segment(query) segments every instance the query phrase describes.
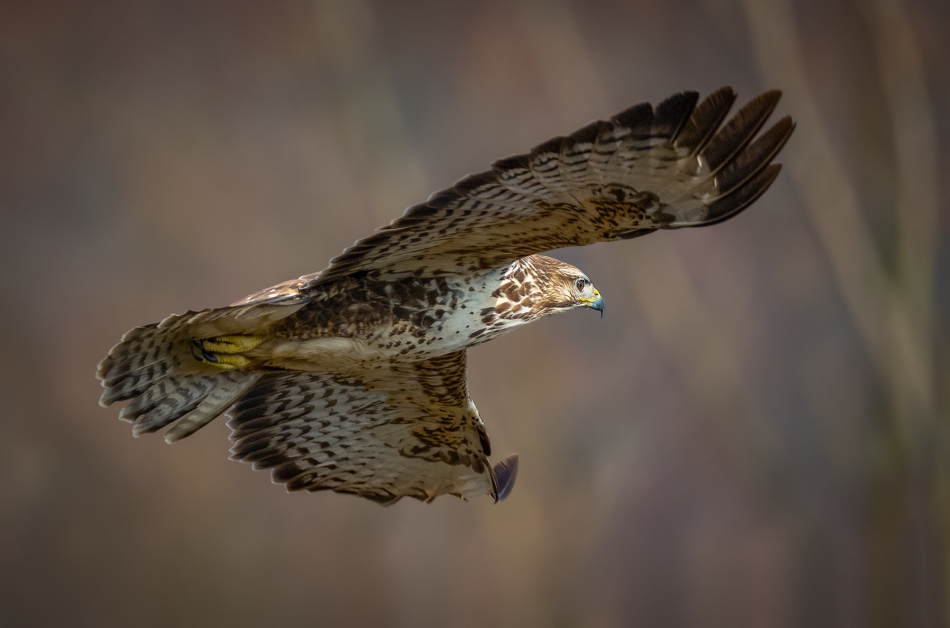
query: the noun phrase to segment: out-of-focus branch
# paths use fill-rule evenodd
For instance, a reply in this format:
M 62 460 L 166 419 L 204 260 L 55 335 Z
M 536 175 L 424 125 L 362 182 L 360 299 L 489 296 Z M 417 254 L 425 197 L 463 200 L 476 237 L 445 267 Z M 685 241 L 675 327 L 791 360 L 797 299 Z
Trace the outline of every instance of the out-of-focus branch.
M 933 589 L 941 571 L 936 515 L 938 497 L 933 491 L 937 439 L 933 438 L 937 430 L 932 315 L 932 286 L 936 236 L 937 206 L 935 125 L 916 38 L 899 0 L 869 0 L 862 4 L 875 39 L 878 67 L 890 112 L 898 172 L 896 217 L 898 252 L 896 269 L 886 268 L 858 205 L 857 197 L 823 130 L 814 94 L 807 83 L 790 0 L 744 0 L 763 75 L 780 79 L 800 123 L 798 141 L 789 153 L 790 168 L 805 198 L 814 225 L 835 268 L 838 284 L 884 384 L 894 433 L 901 438 L 893 452 L 902 460 L 871 479 L 873 510 L 870 535 L 872 554 L 872 618 L 885 626 L 902 616 L 923 624 L 935 623 L 942 612 Z M 891 539 L 902 524 L 909 527 L 908 554 L 899 556 Z
M 863 8 L 876 39 L 878 65 L 891 116 L 898 171 L 897 221 L 898 229 L 898 266 L 895 273 L 897 281 L 891 300 L 891 321 L 894 343 L 893 378 L 900 383 L 898 387 L 900 412 L 904 420 L 933 422 L 935 407 L 934 389 L 932 308 L 933 304 L 933 274 L 937 236 L 936 224 L 938 215 L 936 125 L 916 36 L 899 0 L 871 0 L 858 4 Z M 929 425 L 917 426 L 927 432 Z
M 933 553 L 941 525 L 936 520 L 940 494 L 927 494 L 935 482 L 932 476 L 943 471 L 935 463 L 940 457 L 941 440 L 934 437 L 939 428 L 936 413 L 933 322 L 933 284 L 938 215 L 936 126 L 917 38 L 900 0 L 869 0 L 859 3 L 875 36 L 878 66 L 890 113 L 896 155 L 898 188 L 896 214 L 898 253 L 895 283 L 890 293 L 890 320 L 892 339 L 891 377 L 896 414 L 904 429 L 915 433 L 919 449 L 910 461 L 916 473 L 912 475 L 910 508 L 916 578 L 912 593 L 920 622 L 937 625 L 939 613 L 947 614 L 947 607 L 941 608 L 939 586 L 941 567 L 946 568 L 945 558 Z
M 884 265 L 877 251 L 867 222 L 860 209 L 857 195 L 832 147 L 821 121 L 815 96 L 808 85 L 800 59 L 792 12 L 788 0 L 744 0 L 752 32 L 752 38 L 763 75 L 771 82 L 779 83 L 798 122 L 795 138 L 785 152 L 784 160 L 800 189 L 814 225 L 834 268 L 837 282 L 860 334 L 879 372 L 886 377 L 888 353 L 883 331 L 886 321 L 886 282 Z
M 835 269 L 837 282 L 882 380 L 888 383 L 905 446 L 917 451 L 927 433 L 934 413 L 934 379 L 932 349 L 932 285 L 937 211 L 934 124 L 914 34 L 897 0 L 881 0 L 868 8 L 875 24 L 880 69 L 892 116 L 899 171 L 899 189 L 897 213 L 899 264 L 896 274 L 888 272 L 876 247 L 854 190 L 824 130 L 814 94 L 805 77 L 792 11 L 787 0 L 744 0 L 763 74 L 780 79 L 799 122 L 798 136 L 788 152 L 789 167 L 802 192 L 814 224 Z

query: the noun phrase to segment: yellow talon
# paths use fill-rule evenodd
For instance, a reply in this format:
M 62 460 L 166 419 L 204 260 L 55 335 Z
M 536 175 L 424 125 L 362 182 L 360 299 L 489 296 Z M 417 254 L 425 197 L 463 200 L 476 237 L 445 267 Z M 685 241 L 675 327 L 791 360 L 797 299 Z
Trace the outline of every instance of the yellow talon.
M 252 360 L 240 354 L 252 350 L 261 344 L 266 339 L 262 337 L 235 335 L 237 336 L 222 336 L 205 340 L 194 340 L 192 353 L 196 360 L 218 368 L 228 370 L 247 366 Z
M 217 361 L 208 363 L 209 365 L 228 370 L 236 368 L 240 368 L 248 365 L 252 360 L 240 355 L 225 355 L 217 355 Z
M 261 344 L 265 339 L 261 337 L 239 335 L 232 336 L 222 336 L 202 341 L 202 346 L 207 351 L 216 353 L 233 354 L 243 353 L 252 350 Z

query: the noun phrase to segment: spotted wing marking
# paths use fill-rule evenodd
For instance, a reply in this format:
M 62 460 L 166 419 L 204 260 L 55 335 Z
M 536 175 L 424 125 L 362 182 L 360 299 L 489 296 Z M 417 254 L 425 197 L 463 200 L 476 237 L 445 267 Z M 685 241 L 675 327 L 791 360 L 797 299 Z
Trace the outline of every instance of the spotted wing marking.
M 654 108 L 648 104 L 634 106 L 605 121 L 594 122 L 568 136 L 553 138 L 525 154 L 496 161 L 490 171 L 465 177 L 449 189 L 433 194 L 425 203 L 409 208 L 403 216 L 333 259 L 329 267 L 299 287 L 304 290 L 359 271 L 402 272 L 430 268 L 463 271 L 501 266 L 518 258 L 558 248 L 635 237 L 659 229 L 699 226 L 720 222 L 742 211 L 768 189 L 781 167 L 771 163 L 792 132 L 795 124 L 787 116 L 756 138 L 780 98 L 780 91 L 767 92 L 750 101 L 726 125 L 721 125 L 736 98 L 731 88 L 722 88 L 697 105 L 698 94 L 689 91 L 671 97 Z
M 298 373 L 275 373 L 266 375 L 230 410 L 234 459 L 251 462 L 256 469 L 271 469 L 274 482 L 286 484 L 289 490 L 327 490 L 355 494 L 388 505 L 407 495 L 427 502 L 444 493 L 470 498 L 482 495 L 498 496 L 498 488 L 488 458 L 491 449 L 487 434 L 467 391 L 464 350 L 435 359 L 406 365 L 381 367 L 355 375 Z

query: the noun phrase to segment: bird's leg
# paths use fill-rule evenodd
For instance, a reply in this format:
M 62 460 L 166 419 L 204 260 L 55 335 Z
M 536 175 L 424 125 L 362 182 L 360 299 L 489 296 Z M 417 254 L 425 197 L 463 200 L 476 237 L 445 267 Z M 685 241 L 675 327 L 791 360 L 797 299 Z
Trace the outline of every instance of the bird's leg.
M 193 339 L 192 353 L 196 360 L 223 369 L 231 369 L 245 367 L 252 361 L 243 355 L 257 347 L 264 341 L 263 337 L 243 335 L 235 335 L 231 336 L 222 336 L 206 339 Z

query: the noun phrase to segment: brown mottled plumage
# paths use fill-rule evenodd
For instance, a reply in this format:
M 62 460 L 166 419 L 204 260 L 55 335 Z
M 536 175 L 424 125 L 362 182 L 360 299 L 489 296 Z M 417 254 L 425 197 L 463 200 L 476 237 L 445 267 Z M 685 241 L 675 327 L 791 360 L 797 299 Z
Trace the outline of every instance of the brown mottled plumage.
M 428 501 L 442 494 L 506 497 L 518 471 L 514 454 L 491 467 L 488 435 L 466 388 L 465 350 L 539 318 L 577 307 L 604 308 L 600 294 L 579 269 L 539 254 L 550 249 L 632 238 L 657 230 L 714 224 L 735 215 L 756 200 L 776 178 L 781 166 L 771 163 L 795 127 L 788 116 L 755 138 L 779 99 L 779 92 L 762 93 L 720 128 L 736 97 L 730 88 L 722 88 L 697 105 L 698 94 L 685 91 L 654 107 L 645 103 L 538 146 L 529 153 L 497 161 L 489 171 L 463 179 L 337 256 L 324 271 L 281 284 L 226 307 L 171 316 L 160 323 L 132 329 L 99 365 L 103 405 L 131 399 L 119 417 L 132 423 L 135 436 L 172 425 L 165 436 L 169 443 L 189 435 L 226 411 L 231 418 L 233 458 L 272 470 L 273 479 L 293 490 L 329 490 L 360 495 L 388 505 L 405 496 Z

